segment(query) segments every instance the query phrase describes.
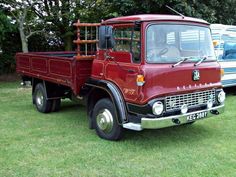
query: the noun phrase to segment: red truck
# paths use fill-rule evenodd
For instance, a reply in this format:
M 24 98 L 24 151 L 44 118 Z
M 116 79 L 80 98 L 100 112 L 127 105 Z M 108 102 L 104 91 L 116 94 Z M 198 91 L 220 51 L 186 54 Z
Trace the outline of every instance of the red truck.
M 97 134 L 102 138 L 110 140 L 117 140 L 121 138 L 125 129 L 140 131 L 144 129 L 153 129 L 192 123 L 198 120 L 217 115 L 223 112 L 225 96 L 221 83 L 221 70 L 214 53 L 209 24 L 204 20 L 188 17 L 169 15 L 136 15 L 110 19 L 96 24 L 78 22 L 73 25 L 77 26 L 78 39 L 74 41 L 78 47 L 76 52 L 50 52 L 16 53 L 17 72 L 22 76 L 23 82 L 30 81 L 32 85 L 32 100 L 39 112 L 47 113 L 59 110 L 62 98 L 74 98 L 83 100 L 87 107 L 89 127 L 96 130 Z

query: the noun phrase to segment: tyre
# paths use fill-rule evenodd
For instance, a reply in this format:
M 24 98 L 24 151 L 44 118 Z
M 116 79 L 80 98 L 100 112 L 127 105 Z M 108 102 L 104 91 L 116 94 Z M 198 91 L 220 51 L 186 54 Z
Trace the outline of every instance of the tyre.
M 52 100 L 52 107 L 51 112 L 55 112 L 59 111 L 61 103 L 61 99 L 56 99 Z
M 95 106 L 93 111 L 92 118 L 95 125 L 96 132 L 98 136 L 104 139 L 111 140 L 118 140 L 122 138 L 124 130 L 123 129 L 118 123 L 118 121 L 117 117 L 115 113 L 115 109 L 113 104 L 110 99 L 105 98 L 98 101 Z
M 33 95 L 33 100 L 35 101 L 35 105 L 38 111 L 43 113 L 47 113 L 51 111 L 52 107 L 52 100 L 47 100 L 46 90 L 45 89 L 42 83 L 38 83 L 35 88 Z

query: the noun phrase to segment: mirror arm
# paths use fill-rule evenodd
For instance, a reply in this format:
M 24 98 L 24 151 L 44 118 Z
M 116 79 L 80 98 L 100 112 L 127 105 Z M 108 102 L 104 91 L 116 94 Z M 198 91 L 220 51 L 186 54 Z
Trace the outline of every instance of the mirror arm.
M 108 52 L 108 50 L 107 48 L 104 54 L 104 56 L 105 60 L 112 59 L 113 61 L 114 57 L 110 56 Z

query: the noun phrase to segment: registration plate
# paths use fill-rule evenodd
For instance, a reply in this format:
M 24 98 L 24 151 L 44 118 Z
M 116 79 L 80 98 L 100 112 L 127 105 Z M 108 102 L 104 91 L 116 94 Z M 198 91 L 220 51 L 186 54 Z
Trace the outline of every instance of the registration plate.
M 201 112 L 193 114 L 187 116 L 187 121 L 192 121 L 200 119 L 207 117 L 207 113 L 209 112 L 205 111 L 203 112 Z

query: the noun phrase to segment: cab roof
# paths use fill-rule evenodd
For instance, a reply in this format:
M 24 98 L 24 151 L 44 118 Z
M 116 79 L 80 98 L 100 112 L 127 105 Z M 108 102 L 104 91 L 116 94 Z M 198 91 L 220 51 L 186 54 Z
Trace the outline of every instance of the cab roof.
M 208 25 L 209 24 L 207 21 L 200 19 L 190 17 L 174 15 L 155 14 L 154 14 L 140 14 L 140 15 L 122 16 L 123 17 L 112 18 L 102 22 L 102 24 L 106 24 L 123 23 L 130 23 L 138 21 L 144 22 L 142 21 L 177 21 L 188 22 L 192 22 L 206 24 Z

